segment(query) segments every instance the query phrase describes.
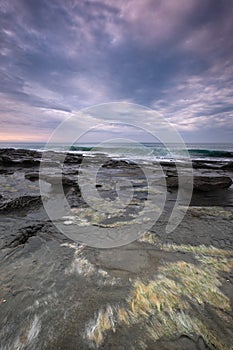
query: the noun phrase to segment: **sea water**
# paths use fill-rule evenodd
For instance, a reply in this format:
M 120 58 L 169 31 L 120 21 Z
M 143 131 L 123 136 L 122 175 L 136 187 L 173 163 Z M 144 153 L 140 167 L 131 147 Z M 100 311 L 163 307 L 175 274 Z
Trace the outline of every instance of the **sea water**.
M 209 160 L 229 161 L 233 160 L 233 143 L 187 143 L 185 146 L 180 144 L 169 144 L 167 147 L 160 143 L 148 143 L 132 142 L 132 143 L 90 144 L 74 144 L 71 146 L 66 143 L 60 143 L 49 145 L 50 150 L 86 154 L 104 153 L 110 157 L 131 160 L 139 160 L 154 161 L 162 159 L 163 160 L 170 160 L 176 158 L 181 159 L 190 156 L 191 159 Z M 0 148 L 29 149 L 42 151 L 49 148 L 45 143 L 0 143 Z

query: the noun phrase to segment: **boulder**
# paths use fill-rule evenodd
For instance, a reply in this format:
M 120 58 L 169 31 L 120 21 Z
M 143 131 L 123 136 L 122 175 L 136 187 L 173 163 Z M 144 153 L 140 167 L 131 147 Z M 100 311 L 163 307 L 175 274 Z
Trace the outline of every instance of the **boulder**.
M 208 191 L 221 189 L 228 188 L 232 185 L 232 180 L 230 177 L 226 176 L 218 176 L 214 177 L 206 176 L 195 176 L 194 179 L 194 190 L 203 191 L 205 192 Z
M 193 189 L 197 191 L 201 191 L 206 192 L 214 190 L 229 188 L 232 184 L 232 180 L 230 177 L 226 176 L 212 176 L 214 177 L 208 176 L 194 176 L 193 181 Z M 169 188 L 178 188 L 178 176 L 170 176 L 166 178 L 167 186 Z M 184 188 L 185 190 L 186 185 L 190 184 L 190 177 L 184 176 L 185 183 Z

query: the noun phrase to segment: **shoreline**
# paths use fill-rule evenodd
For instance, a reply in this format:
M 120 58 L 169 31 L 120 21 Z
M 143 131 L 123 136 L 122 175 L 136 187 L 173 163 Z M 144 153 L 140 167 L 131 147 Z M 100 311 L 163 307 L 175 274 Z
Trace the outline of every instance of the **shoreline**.
M 69 350 L 81 350 L 102 349 L 107 350 L 130 349 L 136 340 L 140 350 L 147 348 L 172 350 L 176 349 L 208 349 L 229 350 L 233 340 L 233 276 L 232 272 L 233 262 L 233 191 L 231 162 L 227 170 L 222 164 L 195 163 L 194 178 L 198 180 L 191 204 L 179 226 L 167 235 L 165 228 L 177 197 L 177 175 L 175 167 L 165 162 L 162 166 L 166 179 L 166 187 L 160 182 L 155 184 L 156 195 L 166 192 L 165 206 L 162 214 L 146 233 L 125 246 L 103 249 L 94 248 L 71 240 L 56 228 L 45 211 L 41 199 L 39 185 L 40 153 L 28 150 L 14 151 L 0 151 L 0 228 L 1 232 L 0 253 L 2 290 L 0 298 L 1 312 L 0 316 L 2 349 L 13 348 L 43 349 L 47 350 L 64 349 L 69 343 Z M 96 187 L 102 199 L 113 201 L 117 194 L 114 184 L 122 179 L 122 192 L 129 190 L 127 180 L 133 181 L 134 197 L 124 215 L 116 215 L 111 219 L 104 215 L 91 212 L 83 199 L 78 184 L 78 176 L 83 156 L 68 153 L 63 168 L 63 184 L 64 192 L 73 212 L 72 217 L 62 219 L 67 228 L 76 225 L 78 231 L 87 233 L 91 230 L 105 229 L 109 236 L 115 232 L 124 232 L 126 224 L 132 227 L 132 232 L 137 231 L 141 223 L 137 218 L 146 202 L 150 201 L 147 190 L 147 180 L 137 163 L 115 160 L 100 155 L 90 159 L 89 166 L 84 169 L 87 178 L 92 176 L 94 166 L 102 159 L 102 165 L 96 180 Z M 48 158 L 43 160 L 51 171 L 43 179 L 53 197 L 57 195 L 57 175 L 53 172 L 59 165 L 59 153 L 48 152 Z M 155 164 L 149 164 L 149 174 L 158 180 L 160 172 Z

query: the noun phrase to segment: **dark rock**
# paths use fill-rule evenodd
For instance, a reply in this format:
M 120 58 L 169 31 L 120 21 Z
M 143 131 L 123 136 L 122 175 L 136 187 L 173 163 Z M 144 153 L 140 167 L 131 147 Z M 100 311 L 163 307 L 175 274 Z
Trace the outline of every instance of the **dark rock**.
M 179 176 L 177 174 L 177 170 L 167 170 L 166 172 L 166 176 L 169 177 L 174 177 Z
M 214 177 L 206 176 L 195 176 L 194 179 L 194 188 L 195 190 L 204 191 L 209 191 L 214 190 L 227 188 L 231 186 L 232 184 L 232 180 L 230 177 L 224 176 L 218 176 Z
M 2 174 L 6 175 L 10 175 L 14 174 L 14 171 L 13 170 L 5 169 L 0 169 L 0 176 Z
M 40 160 L 36 159 L 23 159 L 21 162 L 22 165 L 26 167 L 30 167 L 33 166 L 33 167 L 35 166 L 39 166 L 40 164 Z
M 57 175 L 50 175 L 40 174 L 39 176 L 41 180 L 43 180 L 51 184 L 52 185 L 59 185 L 61 181 L 61 176 Z M 70 177 L 66 176 L 62 176 L 62 185 L 67 186 L 78 186 L 77 180 L 73 179 Z M 34 178 L 35 180 L 35 174 L 33 174 Z
M 121 167 L 136 166 L 136 164 L 123 160 L 117 160 L 111 159 L 107 161 L 101 166 L 104 168 L 116 168 Z
M 194 339 L 185 335 L 181 335 L 180 337 L 176 339 L 159 341 L 157 342 L 158 346 L 158 349 L 165 350 L 198 350 L 198 349 L 195 343 Z
M 198 338 L 197 345 L 198 345 L 198 349 L 203 350 L 210 350 L 210 349 L 204 340 L 200 335 Z
M 164 167 L 168 167 L 166 166 L 171 167 L 175 167 L 176 165 L 175 161 L 160 161 L 160 165 Z
M 214 190 L 222 189 L 230 187 L 232 184 L 232 180 L 230 177 L 226 176 L 212 176 L 214 177 L 208 176 L 194 176 L 193 180 L 194 184 L 193 189 L 197 191 L 201 191 L 206 192 Z M 167 186 L 169 188 L 178 188 L 178 176 L 170 176 L 166 178 Z M 190 178 L 188 177 L 183 177 L 185 178 L 185 182 L 188 186 L 190 183 Z
M 27 173 L 25 174 L 25 178 L 30 181 L 37 181 L 40 179 L 51 184 L 52 185 L 59 185 L 61 181 L 61 176 L 59 175 L 53 175 L 39 174 L 39 172 L 36 172 L 32 173 Z M 71 177 L 62 175 L 62 184 L 65 186 L 73 186 L 77 187 L 78 185 L 77 180 L 74 179 L 70 176 Z
M 65 158 L 64 163 L 65 164 L 81 164 L 82 160 L 83 160 L 83 156 L 82 155 L 78 155 L 70 154 L 68 153 Z
M 169 188 L 178 188 L 178 176 L 172 176 L 170 173 L 170 176 L 166 177 L 166 181 L 168 189 Z
M 81 195 L 81 191 L 80 191 L 79 187 L 77 188 L 71 190 L 73 191 L 69 191 L 66 195 L 67 200 L 71 208 L 80 208 L 87 207 L 87 205 L 85 201 L 83 199 Z
M 51 151 L 45 151 L 43 155 L 43 163 L 44 163 L 49 166 L 49 163 L 51 163 L 51 166 L 58 166 L 58 164 L 64 162 L 64 164 L 81 164 L 81 163 L 83 159 L 83 155 L 80 154 L 62 153 Z
M 36 154 L 36 156 L 30 154 L 30 152 L 26 151 L 19 153 L 21 152 L 16 152 L 16 150 L 11 151 L 7 150 L 3 153 L 4 152 L 0 152 L 0 164 L 4 166 L 18 166 L 20 165 L 26 167 L 30 167 L 39 166 L 40 162 L 40 160 L 39 159 L 35 159 L 39 157 L 39 154 Z
M 10 148 L 8 149 L 0 149 L 0 165 L 7 166 L 17 166 L 32 167 L 39 166 L 42 156 L 42 152 L 35 151 L 31 150 L 17 149 Z M 83 157 L 81 154 L 61 153 L 51 151 L 47 151 L 43 153 L 43 162 L 46 166 L 50 167 L 52 166 L 57 167 L 64 159 L 64 164 L 81 164 Z
M 15 238 L 9 243 L 8 243 L 6 247 L 10 248 L 17 247 L 17 246 L 25 244 L 29 239 L 30 238 L 37 235 L 38 231 L 40 231 L 43 226 L 43 224 L 39 224 L 34 226 L 29 226 L 21 229 L 18 234 L 16 238 Z
M 233 162 L 232 161 L 225 164 L 221 167 L 221 169 L 226 170 L 233 170 Z
M 24 149 L 19 149 L 8 148 L 4 149 L 0 149 L 0 156 L 7 156 L 14 159 L 32 158 L 40 158 L 42 154 L 42 153 L 37 151 Z
M 13 159 L 8 156 L 6 156 L 2 155 L 0 159 L 0 164 L 1 164 L 5 166 L 13 165 L 17 164 L 17 161 Z
M 6 201 L 0 204 L 0 213 L 4 213 L 13 210 L 18 210 L 26 207 L 30 207 L 32 205 L 40 204 L 42 203 L 41 198 L 40 196 L 21 196 L 23 197 L 18 197 L 14 199 Z
M 60 167 L 60 163 L 59 161 L 55 161 L 47 159 L 43 159 L 43 165 L 46 167 L 51 167 L 56 168 Z
M 37 172 L 33 173 L 26 173 L 25 175 L 25 179 L 29 180 L 30 181 L 38 181 L 39 179 L 39 173 Z
M 192 163 L 192 167 L 195 169 L 221 169 L 221 163 L 214 161 L 208 161 L 208 163 L 207 163 L 203 161 L 199 161 L 193 160 Z

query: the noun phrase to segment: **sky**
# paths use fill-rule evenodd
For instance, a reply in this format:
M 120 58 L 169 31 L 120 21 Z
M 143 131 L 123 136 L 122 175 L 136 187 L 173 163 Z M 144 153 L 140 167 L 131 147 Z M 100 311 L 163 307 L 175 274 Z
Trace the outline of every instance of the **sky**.
M 80 117 L 79 110 L 98 104 L 113 102 L 135 103 L 155 110 L 177 129 L 186 142 L 233 142 L 233 0 L 96 0 L 0 0 L 0 76 L 1 80 L 0 93 L 0 141 L 47 141 L 54 129 L 67 118 L 75 116 Z M 112 131 L 110 123 L 108 137 L 123 136 L 125 128 L 113 126 Z M 99 116 L 98 125 L 109 116 L 107 110 L 104 116 Z M 128 123 L 127 117 L 121 115 L 118 121 Z M 148 129 L 153 123 L 153 119 L 148 119 Z

